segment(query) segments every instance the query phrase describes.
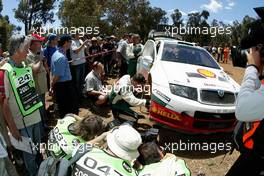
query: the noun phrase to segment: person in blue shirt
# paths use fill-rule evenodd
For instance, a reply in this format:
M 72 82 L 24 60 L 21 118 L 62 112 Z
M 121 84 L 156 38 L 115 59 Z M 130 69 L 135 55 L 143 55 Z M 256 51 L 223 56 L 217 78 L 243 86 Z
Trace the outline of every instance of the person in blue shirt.
M 52 55 L 51 62 L 51 90 L 55 95 L 58 106 L 60 117 L 62 118 L 68 113 L 78 114 L 78 111 L 76 95 L 76 91 L 72 82 L 72 78 L 70 68 L 67 57 L 66 56 L 66 52 L 71 46 L 71 37 L 68 35 L 62 35 L 59 40 L 58 45 L 58 50 Z
M 54 53 L 57 49 L 58 42 L 58 38 L 57 35 L 52 33 L 53 34 L 49 34 L 48 38 L 47 36 L 48 41 L 46 46 L 43 51 L 43 54 L 46 60 L 48 67 L 49 71 L 50 70 L 51 64 L 51 58 Z M 50 88 L 50 75 L 48 71 L 47 73 L 47 86 L 49 90 Z
M 43 52 L 44 52 L 44 57 L 46 58 L 48 66 L 50 69 L 51 59 L 51 58 L 54 53 L 57 49 L 58 39 L 57 35 L 52 33 L 53 34 L 50 34 L 47 38 L 48 40 L 47 45 Z

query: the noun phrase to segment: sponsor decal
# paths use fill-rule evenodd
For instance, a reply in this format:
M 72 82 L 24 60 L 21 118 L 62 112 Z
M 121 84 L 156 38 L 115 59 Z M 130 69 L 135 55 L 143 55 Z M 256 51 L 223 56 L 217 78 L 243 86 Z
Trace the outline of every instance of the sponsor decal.
M 155 89 L 154 92 L 158 95 L 164 99 L 165 99 L 168 103 L 171 99 L 161 92 L 159 90 Z
M 171 113 L 167 111 L 166 111 L 163 109 L 156 106 L 152 106 L 154 107 L 151 107 L 151 111 L 154 113 L 164 117 L 179 121 L 183 121 L 182 120 L 180 117 L 181 116 L 174 113 Z
M 204 69 L 198 69 L 197 72 L 206 77 L 212 78 L 216 78 L 215 72 L 214 74 L 212 71 L 211 71 Z

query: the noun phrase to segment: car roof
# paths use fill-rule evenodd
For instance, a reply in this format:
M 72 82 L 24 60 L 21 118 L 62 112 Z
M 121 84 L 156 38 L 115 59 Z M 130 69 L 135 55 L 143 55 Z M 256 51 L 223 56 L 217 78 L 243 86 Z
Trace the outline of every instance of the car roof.
M 185 45 L 192 46 L 197 46 L 197 44 L 195 43 L 188 42 L 186 41 L 178 40 L 174 38 L 170 37 L 166 37 L 162 36 L 160 37 L 156 37 L 149 40 L 154 40 L 155 42 L 159 41 L 163 41 L 165 43 L 169 43 L 167 42 L 173 43 Z

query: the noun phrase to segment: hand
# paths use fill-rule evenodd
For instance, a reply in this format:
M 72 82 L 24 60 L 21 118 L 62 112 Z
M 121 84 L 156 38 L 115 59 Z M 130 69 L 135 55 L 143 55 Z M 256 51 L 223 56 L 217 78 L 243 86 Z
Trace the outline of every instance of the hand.
M 147 110 L 149 110 L 151 102 L 149 102 L 151 101 L 147 99 L 146 102 L 145 106 Z
M 257 47 L 252 47 L 251 49 L 250 47 L 250 52 L 247 56 L 248 60 L 248 64 L 252 64 L 255 65 L 259 70 L 261 74 L 263 67 L 263 66 L 260 55 L 259 51 L 255 48 Z
M 88 141 L 88 143 L 94 146 L 95 145 L 100 147 L 102 144 L 106 142 L 106 138 L 108 133 L 110 133 L 110 131 L 106 132 L 103 133 L 99 136 L 92 140 Z
M 10 128 L 10 131 L 12 135 L 16 140 L 21 141 L 22 141 L 22 138 L 20 133 L 18 129 L 16 128 Z

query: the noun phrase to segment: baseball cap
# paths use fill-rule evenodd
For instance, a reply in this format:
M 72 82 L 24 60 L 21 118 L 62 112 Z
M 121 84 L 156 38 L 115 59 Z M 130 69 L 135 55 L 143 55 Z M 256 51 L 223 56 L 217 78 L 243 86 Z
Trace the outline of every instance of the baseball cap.
M 140 134 L 132 127 L 129 125 L 128 124 L 124 125 L 119 126 L 119 128 L 115 129 L 113 129 L 113 131 L 107 135 L 107 144 L 110 150 L 118 157 L 127 161 L 132 161 L 136 159 L 139 156 L 138 147 L 141 145 L 142 141 Z
M 48 37 L 48 41 L 51 41 L 56 39 L 57 37 L 57 35 L 53 33 L 51 33 Z
M 45 37 L 41 37 L 40 35 L 34 33 L 32 34 L 31 35 L 31 42 L 34 41 L 44 41 L 45 39 Z

